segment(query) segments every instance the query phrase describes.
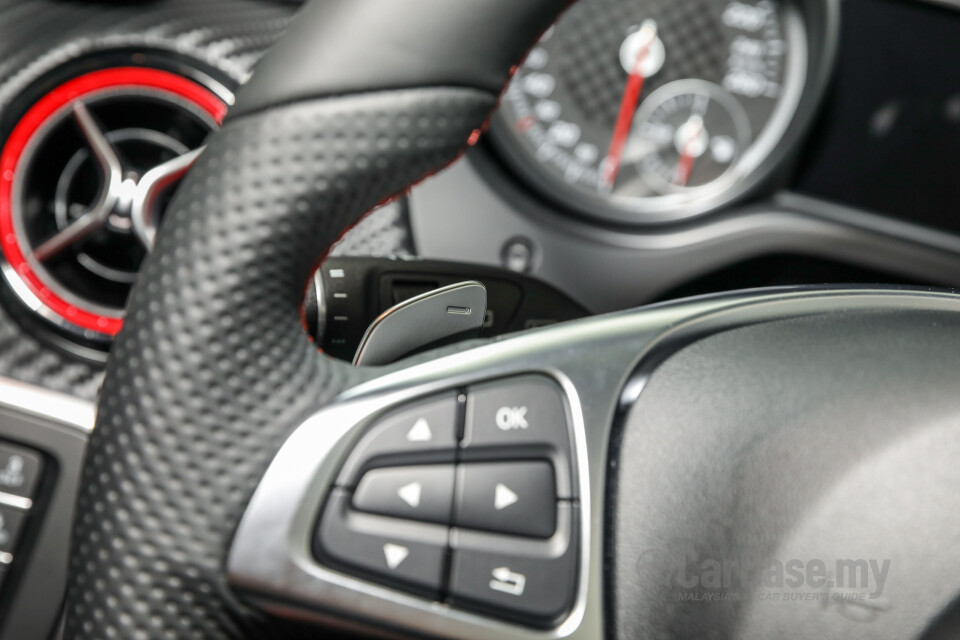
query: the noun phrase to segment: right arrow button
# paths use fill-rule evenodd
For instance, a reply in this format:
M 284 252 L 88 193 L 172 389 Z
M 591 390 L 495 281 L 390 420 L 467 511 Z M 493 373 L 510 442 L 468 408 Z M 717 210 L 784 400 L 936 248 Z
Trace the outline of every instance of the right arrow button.
M 504 484 L 498 483 L 496 486 L 494 494 L 494 508 L 498 511 L 502 510 L 517 503 L 519 499 L 516 493 Z
M 556 484 L 552 465 L 544 460 L 531 462 L 463 463 L 458 466 L 457 495 L 454 522 L 459 527 L 544 538 L 551 536 L 556 528 L 557 499 Z

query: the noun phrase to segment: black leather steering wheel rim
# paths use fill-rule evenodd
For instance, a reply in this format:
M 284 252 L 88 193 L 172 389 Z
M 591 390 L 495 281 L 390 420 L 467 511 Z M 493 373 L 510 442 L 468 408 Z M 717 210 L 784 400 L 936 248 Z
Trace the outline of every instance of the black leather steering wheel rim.
M 261 474 L 289 431 L 307 414 L 367 374 L 319 355 L 302 330 L 300 308 L 305 285 L 314 267 L 340 234 L 371 209 L 454 160 L 479 134 L 512 67 L 567 2 L 555 0 L 519 3 L 505 0 L 421 0 L 399 3 L 388 0 L 319 0 L 307 6 L 240 95 L 239 102 L 178 191 L 154 251 L 132 295 L 124 329 L 114 346 L 100 398 L 97 426 L 91 439 L 78 504 L 67 599 L 66 638 L 245 638 L 265 636 L 276 629 L 235 601 L 226 584 L 223 568 L 230 537 Z M 344 45 L 343 37 L 354 38 L 365 50 Z

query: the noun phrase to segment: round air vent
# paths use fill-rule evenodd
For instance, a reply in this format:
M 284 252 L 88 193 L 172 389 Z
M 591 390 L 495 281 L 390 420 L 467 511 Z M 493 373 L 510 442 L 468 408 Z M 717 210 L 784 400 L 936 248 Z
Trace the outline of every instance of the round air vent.
M 12 130 L 0 154 L 0 245 L 3 255 L 2 273 L 18 298 L 37 313 L 75 335 L 92 340 L 108 340 L 120 330 L 126 300 L 155 233 L 158 217 L 176 184 L 198 154 L 207 135 L 221 123 L 226 111 L 225 101 L 200 84 L 177 74 L 155 69 L 126 67 L 96 71 L 74 78 L 45 95 L 27 111 Z

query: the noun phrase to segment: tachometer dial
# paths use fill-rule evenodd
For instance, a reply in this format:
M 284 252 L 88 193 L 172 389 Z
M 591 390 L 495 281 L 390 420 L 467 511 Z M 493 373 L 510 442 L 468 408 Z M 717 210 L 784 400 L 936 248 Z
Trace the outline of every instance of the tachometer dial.
M 620 222 L 637 223 L 673 220 L 708 211 L 740 194 L 747 178 L 760 171 L 790 124 L 802 94 L 807 62 L 806 39 L 801 14 L 791 1 L 783 5 L 770 0 L 580 0 L 542 38 L 517 73 L 507 91 L 492 134 L 507 160 L 545 195 L 563 207 Z

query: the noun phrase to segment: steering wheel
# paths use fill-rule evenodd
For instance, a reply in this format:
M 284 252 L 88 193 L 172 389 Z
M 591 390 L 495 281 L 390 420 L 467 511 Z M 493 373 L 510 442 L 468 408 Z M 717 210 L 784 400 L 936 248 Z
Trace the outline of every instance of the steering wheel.
M 181 187 L 130 302 L 126 325 L 113 347 L 82 479 L 70 569 L 65 638 L 242 639 L 316 633 L 315 624 L 398 635 L 468 638 L 934 638 L 955 634 L 959 623 L 951 608 L 960 592 L 960 397 L 956 376 L 960 342 L 960 297 L 931 291 L 849 289 L 757 291 L 686 301 L 546 328 L 487 344 L 456 348 L 380 369 L 355 368 L 320 355 L 301 327 L 301 302 L 310 274 L 339 235 L 368 211 L 452 162 L 478 139 L 515 64 L 568 3 L 562 0 L 313 0 L 260 65 Z M 412 467 L 436 473 L 404 500 L 426 505 L 436 489 L 448 502 L 422 521 L 377 513 L 377 486 Z M 484 487 L 496 489 L 495 501 L 474 514 L 471 499 Z M 523 513 L 506 517 L 519 499 Z

